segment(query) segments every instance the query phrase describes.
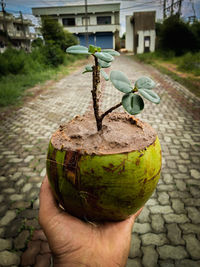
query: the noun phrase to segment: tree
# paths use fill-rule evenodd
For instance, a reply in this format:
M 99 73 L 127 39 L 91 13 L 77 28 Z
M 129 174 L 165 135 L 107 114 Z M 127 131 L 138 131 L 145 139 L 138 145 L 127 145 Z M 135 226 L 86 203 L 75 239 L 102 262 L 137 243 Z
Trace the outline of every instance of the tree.
M 159 30 L 160 35 L 159 38 L 159 46 L 158 44 L 159 49 L 166 51 L 174 51 L 175 55 L 178 56 L 183 54 L 186 52 L 191 51 L 195 51 L 196 49 L 196 40 L 197 42 L 195 35 L 190 28 L 190 25 L 184 22 L 180 19 L 178 15 L 174 15 L 166 19 L 163 23 Z
M 54 44 L 58 46 L 64 51 L 70 46 L 72 45 L 76 45 L 78 43 L 76 38 L 73 34 L 69 32 L 64 30 L 64 28 L 60 25 L 58 21 L 53 18 L 49 16 L 44 16 L 46 17 L 42 17 L 42 26 L 41 30 L 45 43 L 50 41 L 54 46 Z

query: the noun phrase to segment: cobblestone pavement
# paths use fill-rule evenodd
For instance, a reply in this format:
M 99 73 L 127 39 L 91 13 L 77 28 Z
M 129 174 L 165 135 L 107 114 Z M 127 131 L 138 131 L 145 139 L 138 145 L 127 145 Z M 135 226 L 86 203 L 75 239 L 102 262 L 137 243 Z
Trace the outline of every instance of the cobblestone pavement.
M 150 123 L 157 131 L 161 142 L 163 154 L 163 165 L 161 178 L 155 192 L 147 203 L 144 209 L 134 225 L 130 252 L 127 267 L 138 266 L 152 267 L 156 266 L 169 267 L 173 266 L 188 267 L 200 266 L 200 138 L 200 100 L 195 97 L 182 86 L 150 67 L 141 65 L 125 55 L 115 59 L 112 68 L 124 71 L 133 82 L 142 75 L 151 76 L 158 84 L 157 91 L 162 100 L 159 106 L 147 102 L 144 112 L 137 116 Z M 0 266 L 52 266 L 50 251 L 44 235 L 38 223 L 38 197 L 40 185 L 45 173 L 45 160 L 49 139 L 53 131 L 57 129 L 60 124 L 66 122 L 79 113 L 83 113 L 91 108 L 90 93 L 91 79 L 87 80 L 90 74 L 81 75 L 82 67 L 56 83 L 48 90 L 44 91 L 36 98 L 24 104 L 24 106 L 1 122 L 0 133 Z M 105 109 L 120 101 L 121 93 L 112 88 L 109 82 L 104 84 L 104 97 L 101 108 Z

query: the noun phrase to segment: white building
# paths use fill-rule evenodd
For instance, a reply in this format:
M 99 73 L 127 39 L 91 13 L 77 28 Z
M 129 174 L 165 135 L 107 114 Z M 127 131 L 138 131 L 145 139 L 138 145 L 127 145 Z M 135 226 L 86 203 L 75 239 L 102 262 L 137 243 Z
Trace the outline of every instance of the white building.
M 14 17 L 12 14 L 5 12 L 6 13 L 0 12 L 0 52 L 3 52 L 6 48 L 8 44 L 10 44 L 14 47 L 20 49 L 22 48 L 28 51 L 30 50 L 31 44 L 31 40 L 36 38 L 35 34 L 31 33 L 30 34 L 29 27 L 34 25 L 32 23 L 30 20 L 24 19 L 21 17 Z
M 119 17 L 120 7 L 120 3 L 112 3 L 110 4 L 89 4 L 87 7 L 87 17 L 85 11 L 85 5 L 72 5 L 53 7 L 44 7 L 32 8 L 33 15 L 38 16 L 44 16 L 49 15 L 55 19 L 67 30 L 77 36 L 79 40 L 81 45 L 86 45 L 86 28 L 88 28 L 88 43 L 104 48 L 108 48 L 119 49 L 119 36 L 120 26 Z
M 154 11 L 148 11 L 144 12 L 134 12 L 133 16 L 126 16 L 126 39 L 125 41 L 127 50 L 136 54 L 138 54 L 146 52 L 154 52 L 155 50 L 155 41 L 156 37 L 155 26 L 155 20 L 156 12 Z

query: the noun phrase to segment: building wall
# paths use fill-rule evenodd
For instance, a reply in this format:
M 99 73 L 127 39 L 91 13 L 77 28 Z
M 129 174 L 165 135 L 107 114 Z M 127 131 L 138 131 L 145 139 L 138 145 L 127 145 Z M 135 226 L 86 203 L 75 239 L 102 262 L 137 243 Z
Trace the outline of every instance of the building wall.
M 148 51 L 150 52 L 154 52 L 155 50 L 155 40 L 156 36 L 155 29 L 155 11 L 148 11 L 146 12 L 135 12 L 133 16 L 127 16 L 126 19 L 126 49 L 129 51 L 136 53 L 143 53 Z
M 125 47 L 127 51 L 133 52 L 133 26 L 131 22 L 131 17 L 133 16 L 126 16 L 126 30 L 125 43 Z
M 152 52 L 156 51 L 155 50 L 155 30 L 152 30 L 148 31 L 138 31 L 139 38 L 138 41 L 137 54 L 140 54 L 145 52 L 145 37 L 147 36 L 147 37 L 149 36 L 150 37 L 150 41 L 149 46 L 146 46 L 147 47 L 149 47 L 149 51 Z
M 88 26 L 89 42 L 94 43 L 97 38 L 97 43 L 102 43 L 105 39 L 105 46 L 110 44 L 110 48 L 115 48 L 119 46 L 119 30 L 120 32 L 119 15 L 120 3 L 115 3 L 111 4 L 102 4 L 88 5 Z M 84 16 L 85 18 L 85 5 L 80 6 L 70 5 L 72 6 L 62 7 L 36 8 L 32 9 L 34 15 L 39 16 L 44 16 L 49 15 L 58 20 L 58 21 L 65 29 L 79 37 L 81 43 L 82 45 L 84 41 L 83 34 L 86 32 Z M 97 17 L 99 16 L 110 16 L 111 18 L 110 23 L 98 24 Z M 63 19 L 67 18 L 74 18 L 75 22 L 75 25 L 67 26 L 69 25 L 63 25 Z

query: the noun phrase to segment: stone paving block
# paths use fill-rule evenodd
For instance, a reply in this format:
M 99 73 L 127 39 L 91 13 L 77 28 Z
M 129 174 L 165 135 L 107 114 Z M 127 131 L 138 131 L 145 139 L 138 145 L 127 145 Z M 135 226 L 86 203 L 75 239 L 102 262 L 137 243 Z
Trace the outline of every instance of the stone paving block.
M 4 239 L 0 238 L 0 251 L 12 249 L 12 240 L 10 239 Z
M 131 241 L 131 245 L 130 247 L 129 256 L 127 257 L 131 258 L 140 257 L 141 255 L 141 241 L 137 234 L 135 233 L 133 233 L 132 236 Z
M 167 229 L 167 236 L 170 241 L 171 244 L 174 245 L 184 245 L 185 243 L 183 239 L 182 238 L 182 234 L 180 229 L 177 224 L 173 223 L 166 225 Z
M 14 241 L 14 246 L 16 250 L 25 248 L 26 244 L 27 241 L 30 235 L 29 231 L 27 230 L 22 231 L 17 237 L 16 237 Z
M 159 192 L 158 195 L 158 200 L 161 205 L 166 205 L 170 204 L 169 201 L 169 195 L 165 192 Z
M 143 254 L 142 263 L 144 267 L 154 267 L 158 266 L 157 262 L 158 258 L 158 254 L 157 251 L 156 251 L 154 246 L 144 246 L 146 247 L 142 247 Z
M 179 214 L 184 213 L 186 213 L 184 205 L 185 204 L 181 201 L 183 200 L 177 199 L 173 199 L 172 197 L 171 201 L 172 203 L 172 207 L 175 212 L 175 213 Z
M 175 267 L 199 267 L 200 265 L 200 261 L 195 261 L 190 259 L 186 259 L 184 260 L 176 261 L 175 263 Z
M 194 207 L 186 207 L 187 213 L 188 211 L 188 216 L 194 224 L 200 224 L 200 211 L 198 211 L 198 209 Z
M 133 232 L 140 234 L 143 234 L 151 231 L 151 227 L 149 223 L 138 223 L 136 222 L 134 223 Z
M 152 214 L 168 214 L 173 212 L 172 208 L 171 207 L 166 205 L 167 206 L 155 205 L 157 206 L 153 206 L 149 207 L 150 210 Z
M 170 259 L 179 260 L 184 259 L 188 257 L 188 254 L 185 249 L 184 246 L 177 246 L 165 245 L 157 248 L 159 255 L 161 259 Z
M 184 224 L 179 224 L 180 228 L 182 229 L 183 233 L 187 234 L 191 233 L 196 234 L 200 234 L 200 229 L 199 225 L 197 225 L 190 223 L 186 223 Z
M 151 233 L 148 233 L 141 235 L 142 245 L 145 246 L 152 245 L 161 246 L 165 244 L 169 243 L 167 238 L 165 234 L 157 234 Z
M 174 223 L 172 222 L 179 223 L 184 223 L 189 222 L 189 221 L 188 217 L 184 214 L 178 214 L 180 215 L 176 214 L 164 214 L 163 216 L 165 221 L 168 223 Z
M 141 262 L 139 258 L 136 258 L 132 259 L 128 258 L 127 262 L 126 267 L 142 267 L 142 266 Z
M 20 258 L 17 254 L 10 252 L 6 250 L 1 252 L 0 253 L 0 265 L 5 266 L 16 265 L 18 266 L 20 262 Z
M 152 221 L 152 227 L 154 231 L 154 232 L 159 233 L 165 232 L 166 230 L 166 229 L 164 225 L 164 221 L 163 217 L 159 214 L 154 214 L 156 215 L 151 215 Z
M 5 215 L 0 221 L 0 226 L 4 226 L 8 225 L 11 221 L 15 219 L 16 215 L 16 212 L 11 210 L 8 210 Z
M 187 234 L 189 235 L 184 235 L 183 238 L 186 242 L 186 248 L 188 252 L 192 258 L 193 259 L 199 260 L 200 258 L 200 243 L 196 238 L 194 234 Z
M 148 208 L 145 206 L 144 207 L 142 211 L 137 219 L 140 223 L 143 223 L 150 222 L 149 213 L 150 213 Z

